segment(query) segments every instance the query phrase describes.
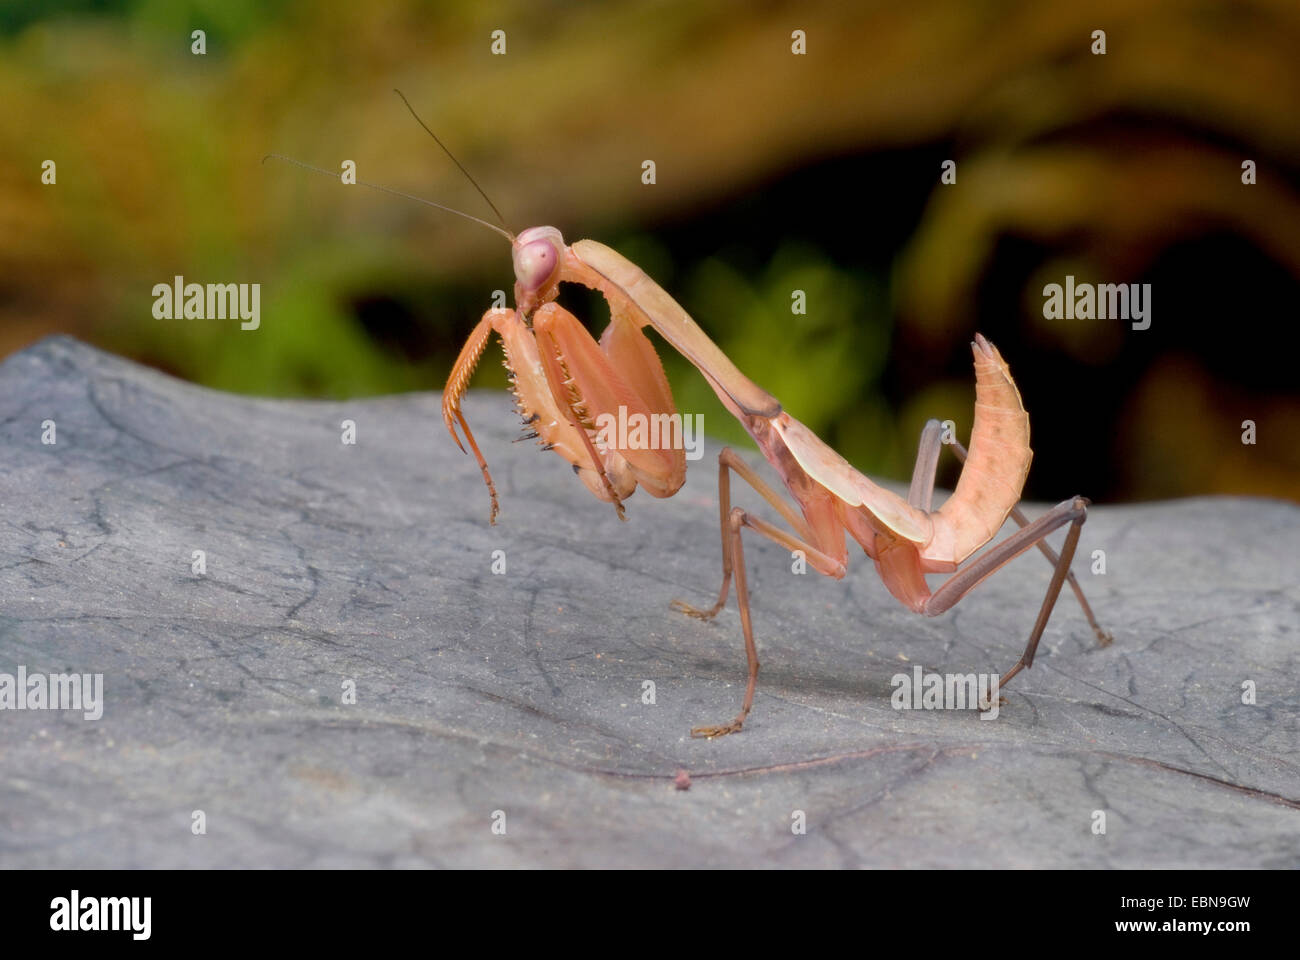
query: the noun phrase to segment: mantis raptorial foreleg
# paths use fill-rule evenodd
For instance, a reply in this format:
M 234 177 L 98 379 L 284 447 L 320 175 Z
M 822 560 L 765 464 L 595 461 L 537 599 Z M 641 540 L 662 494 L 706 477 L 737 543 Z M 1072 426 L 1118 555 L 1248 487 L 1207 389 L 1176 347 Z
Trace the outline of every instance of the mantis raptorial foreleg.
M 587 461 L 585 466 L 576 465 L 580 474 L 583 469 L 594 470 L 598 478 L 599 488 L 593 492 L 613 502 L 620 520 L 626 520 L 622 500 L 630 491 L 625 484 L 615 485 L 603 460 L 588 433 L 588 426 L 593 419 L 576 379 L 564 365 L 564 351 L 556 341 L 556 329 L 550 324 L 543 325 L 535 320 L 534 328 L 543 369 L 553 397 L 583 446 Z
M 490 521 L 494 523 L 498 512 L 498 495 L 485 459 L 479 448 L 459 406 L 458 400 L 468 387 L 469 380 L 494 330 L 504 339 L 508 336 L 509 324 L 516 319 L 515 311 L 502 308 L 494 308 L 485 312 L 461 350 L 444 393 L 443 412 L 444 421 L 453 439 L 461 450 L 465 449 L 457 432 L 457 424 L 463 433 L 479 466 L 489 491 L 491 503 Z

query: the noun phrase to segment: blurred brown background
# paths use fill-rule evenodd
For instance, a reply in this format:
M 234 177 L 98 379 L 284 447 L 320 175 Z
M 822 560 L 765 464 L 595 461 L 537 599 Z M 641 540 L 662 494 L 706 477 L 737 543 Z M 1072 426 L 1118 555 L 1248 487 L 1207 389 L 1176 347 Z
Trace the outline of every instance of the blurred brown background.
M 260 159 L 275 151 L 332 169 L 352 158 L 361 176 L 487 216 L 483 202 L 391 93 L 398 86 L 496 201 L 513 229 L 544 223 L 618 247 L 673 293 L 740 366 L 864 471 L 901 480 L 909 474 L 921 423 L 932 415 L 969 429 L 973 391 L 968 340 L 979 329 L 1003 349 L 1031 413 L 1036 457 L 1026 495 L 1049 501 L 1080 492 L 1101 501 L 1242 492 L 1300 499 L 1300 398 L 1289 336 L 1300 297 L 1300 5 L 1291 0 L 1063 4 L 909 0 L 895 3 L 487 3 L 59 0 L 0 5 L 0 356 L 62 331 L 206 385 L 261 394 L 336 397 L 440 388 L 464 337 L 512 272 L 503 240 L 459 219 Z M 154 320 L 152 286 L 179 274 L 197 283 L 260 282 L 262 328 L 246 333 L 229 320 Z M 1044 320 L 1042 287 L 1070 274 L 1079 282 L 1152 284 L 1152 327 L 1139 332 L 1122 320 Z M 743 437 L 694 371 L 662 349 L 683 412 L 704 412 L 707 431 L 731 440 Z M 571 295 L 598 334 L 604 305 Z M 791 290 L 807 291 L 808 315 L 790 315 Z M 500 366 L 489 362 L 475 383 L 502 386 Z M 791 31 L 806 31 L 807 55 L 791 54 Z M 957 184 L 940 184 L 943 161 L 957 161 Z M 207 54 L 191 54 L 192 30 L 206 31 Z M 57 162 L 57 185 L 41 184 L 41 163 Z M 1257 423 L 1258 444 L 1241 443 L 1243 419 Z M 1256 162 L 1258 184 L 1242 185 L 1242 161 Z M 656 161 L 657 184 L 641 184 L 643 160 Z M 506 55 L 491 53 L 492 31 L 506 31 Z M 1093 55 L 1093 30 L 1105 30 L 1106 55 Z M 440 422 L 420 442 L 449 443 Z

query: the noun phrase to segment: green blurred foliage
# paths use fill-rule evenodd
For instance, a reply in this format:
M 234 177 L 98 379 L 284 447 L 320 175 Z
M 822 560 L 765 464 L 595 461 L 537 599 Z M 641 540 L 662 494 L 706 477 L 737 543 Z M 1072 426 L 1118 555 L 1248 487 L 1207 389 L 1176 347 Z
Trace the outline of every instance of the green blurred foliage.
M 862 413 L 858 398 L 879 393 L 879 380 L 888 356 L 890 328 L 885 293 L 860 272 L 837 270 L 818 250 L 805 246 L 782 245 L 759 275 L 748 275 L 718 259 L 706 260 L 691 271 L 681 289 L 695 316 L 709 319 L 709 331 L 721 348 L 745 373 L 781 399 L 783 406 L 856 463 L 880 461 L 881 436 L 858 429 L 855 422 Z M 707 408 L 713 392 L 675 359 L 680 402 L 684 410 L 698 411 Z M 706 428 L 712 434 L 735 442 L 747 438 L 742 428 L 724 411 L 708 419 Z M 792 313 L 792 291 L 801 291 L 814 308 L 801 315 Z

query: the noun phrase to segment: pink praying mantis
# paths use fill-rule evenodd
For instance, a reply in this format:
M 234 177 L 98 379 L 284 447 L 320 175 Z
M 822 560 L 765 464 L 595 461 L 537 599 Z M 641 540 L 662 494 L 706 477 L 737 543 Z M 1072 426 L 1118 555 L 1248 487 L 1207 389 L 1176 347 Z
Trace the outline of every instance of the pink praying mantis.
M 490 524 L 497 522 L 498 496 L 487 464 L 464 417 L 460 402 L 494 331 L 501 340 L 519 414 L 539 443 L 567 460 L 587 488 L 626 519 L 622 502 L 639 486 L 655 497 L 672 497 L 686 480 L 683 449 L 646 449 L 626 437 L 603 437 L 595 425 L 607 414 L 675 415 L 676 409 L 661 362 L 643 328 L 651 327 L 698 369 L 728 411 L 739 420 L 782 481 L 793 505 L 729 447 L 720 451 L 718 485 L 723 580 L 715 602 L 705 609 L 674 600 L 673 607 L 695 618 L 712 619 L 724 608 L 734 581 L 749 671 L 741 711 L 728 724 L 694 727 L 691 736 L 713 738 L 740 731 L 752 709 L 759 668 L 751 614 L 742 532 L 747 530 L 803 555 L 818 573 L 841 580 L 848 570 L 847 534 L 863 548 L 889 592 L 908 609 L 927 616 L 939 616 L 1012 559 L 1037 546 L 1054 571 L 1021 657 L 1000 679 L 999 687 L 1030 666 L 1063 584 L 1068 581 L 1101 646 L 1110 644 L 1070 568 L 1090 501 L 1076 495 L 1031 521 L 1017 508 L 1032 458 L 1027 411 L 1000 351 L 978 333 L 971 344 L 976 378 L 976 401 L 969 451 L 954 440 L 947 444 L 963 466 L 955 491 L 937 510 L 931 507 L 944 426 L 934 419 L 924 426 L 907 499 L 870 481 L 738 369 L 675 300 L 637 266 L 607 246 L 588 239 L 566 245 L 559 230 L 545 225 L 515 234 L 460 211 L 421 201 L 478 222 L 506 237 L 512 245 L 515 308 L 489 308 L 467 339 L 452 369 L 443 394 L 442 411 L 447 428 L 463 452 L 458 426 L 482 472 L 491 500 Z M 599 292 L 609 305 L 612 320 L 597 343 L 574 315 L 555 302 L 561 283 L 576 283 Z M 790 529 L 783 529 L 732 503 L 733 473 L 776 510 Z M 1021 529 L 978 556 L 1010 516 Z M 1045 542 L 1048 534 L 1069 525 L 1059 555 Z M 926 574 L 952 574 L 934 591 L 927 585 Z
M 499 507 L 490 472 L 460 409 L 460 401 L 493 330 L 501 337 L 520 413 L 542 442 L 570 462 L 592 492 L 619 509 L 638 484 L 657 497 L 672 496 L 685 480 L 683 451 L 641 450 L 613 444 L 596 445 L 595 421 L 619 408 L 647 414 L 676 412 L 660 362 L 642 328 L 651 326 L 698 368 L 728 411 L 742 423 L 797 504 L 798 512 L 729 447 L 720 451 L 718 480 L 723 581 L 714 605 L 704 610 L 676 600 L 674 607 L 696 618 L 711 619 L 724 608 L 734 578 L 748 665 L 748 678 L 741 712 L 727 725 L 694 727 L 691 736 L 713 738 L 740 731 L 751 709 L 759 670 L 746 577 L 742 530 L 748 529 L 804 556 L 816 571 L 839 580 L 847 573 L 847 533 L 865 550 L 890 593 L 912 611 L 934 617 L 948 610 L 988 576 L 1036 545 L 1053 565 L 1053 575 L 1021 658 L 1000 678 L 999 687 L 1030 666 L 1062 585 L 1067 579 L 1101 644 L 1113 639 L 1099 625 L 1070 566 L 1090 501 L 1073 496 L 1031 523 L 1017 507 L 1031 460 L 1028 417 L 1007 365 L 996 348 L 978 333 L 973 343 L 977 398 L 969 452 L 956 441 L 949 445 L 964 466 L 954 492 L 937 511 L 931 508 L 943 424 L 933 419 L 924 427 L 908 499 L 874 484 L 740 372 L 675 301 L 636 266 L 606 246 L 586 239 L 567 247 L 555 227 L 537 227 L 513 237 L 516 310 L 489 309 L 469 337 L 456 362 L 443 395 L 443 418 L 459 446 L 458 423 L 490 488 L 493 523 Z M 553 302 L 562 281 L 597 289 L 611 306 L 611 322 L 598 344 L 571 313 Z M 734 472 L 789 524 L 788 532 L 731 503 L 731 476 Z M 1022 529 L 963 567 L 999 531 L 1009 514 Z M 1068 523 L 1069 529 L 1059 556 L 1044 542 L 1047 535 Z M 953 573 L 935 592 L 927 586 L 926 573 Z

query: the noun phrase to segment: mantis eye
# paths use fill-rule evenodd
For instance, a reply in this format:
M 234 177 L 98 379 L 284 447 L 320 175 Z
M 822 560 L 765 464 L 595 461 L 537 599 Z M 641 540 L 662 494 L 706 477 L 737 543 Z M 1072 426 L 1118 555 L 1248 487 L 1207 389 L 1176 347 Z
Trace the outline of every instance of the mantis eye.
M 542 288 L 552 277 L 558 265 L 558 257 L 554 245 L 547 239 L 540 239 L 524 244 L 515 254 L 515 270 L 517 279 L 524 291 L 535 292 Z

